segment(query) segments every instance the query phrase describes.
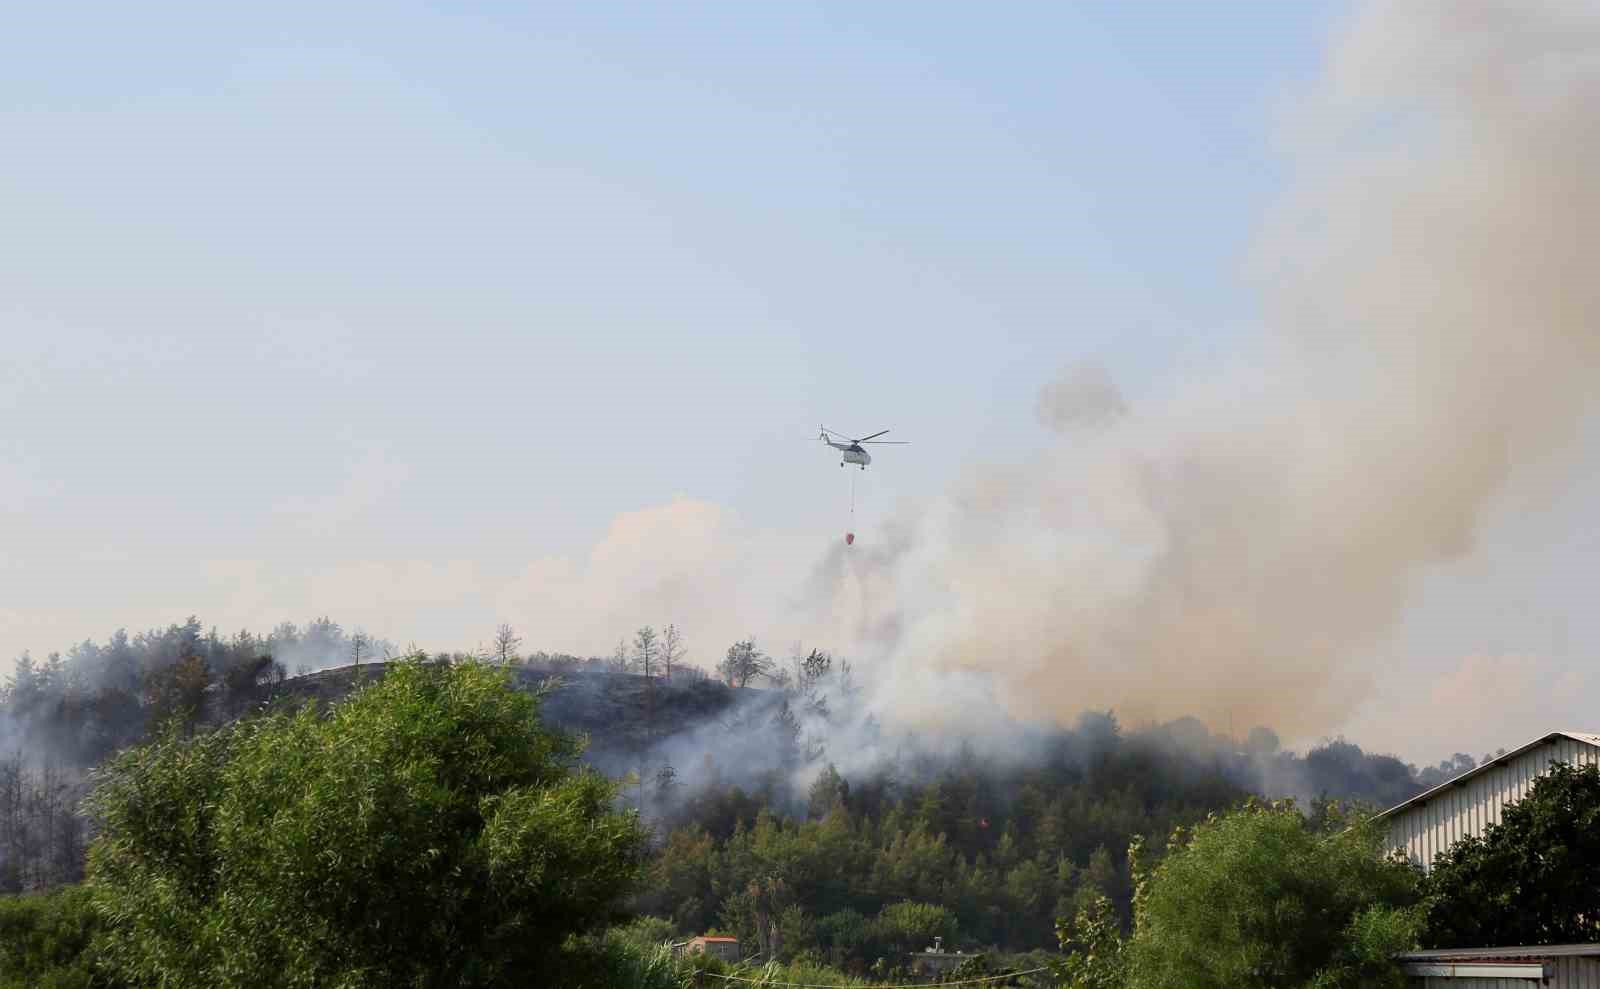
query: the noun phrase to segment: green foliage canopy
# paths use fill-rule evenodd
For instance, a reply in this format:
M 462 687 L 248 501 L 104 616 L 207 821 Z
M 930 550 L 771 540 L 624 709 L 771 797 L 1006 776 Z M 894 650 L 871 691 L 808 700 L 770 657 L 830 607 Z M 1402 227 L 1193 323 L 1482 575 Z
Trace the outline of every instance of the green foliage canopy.
M 1391 955 L 1413 946 L 1421 920 L 1417 874 L 1410 865 L 1386 857 L 1379 830 L 1365 820 L 1331 820 L 1326 830 L 1313 830 L 1289 802 L 1249 803 L 1234 812 L 1209 818 L 1187 834 L 1173 835 L 1167 856 L 1143 882 L 1137 894 L 1136 927 L 1124 953 L 1129 985 L 1135 989 L 1332 986 L 1402 984 Z
M 1125 946 L 1112 904 L 1104 895 L 1091 890 L 1074 918 L 1062 921 L 1058 928 L 1058 938 L 1066 956 L 1058 967 L 1064 986 L 1068 989 L 1121 989 L 1127 979 L 1123 957 Z
M 539 724 L 537 697 L 510 689 L 503 672 L 477 663 L 445 668 L 409 659 L 323 717 L 313 709 L 277 714 L 186 739 L 174 731 L 117 757 L 101 771 L 89 804 L 102 829 L 90 852 L 90 884 L 96 904 L 111 922 L 102 954 L 110 969 L 131 983 L 170 986 L 501 986 L 550 964 L 566 937 L 602 922 L 640 874 L 645 838 L 634 817 L 610 811 L 613 785 L 592 773 L 575 771 L 576 745 Z
M 103 925 L 90 904 L 88 890 L 80 886 L 70 886 L 49 892 L 0 897 L 0 989 L 85 989 L 97 985 L 87 953 L 93 937 Z
M 1533 945 L 1600 941 L 1600 769 L 1590 766 L 1580 769 L 1558 763 L 1536 781 L 1528 795 L 1505 810 L 1500 824 L 1488 826 L 1482 835 L 1463 837 L 1435 862 L 1426 884 L 1430 899 L 1426 937 L 1431 946 Z

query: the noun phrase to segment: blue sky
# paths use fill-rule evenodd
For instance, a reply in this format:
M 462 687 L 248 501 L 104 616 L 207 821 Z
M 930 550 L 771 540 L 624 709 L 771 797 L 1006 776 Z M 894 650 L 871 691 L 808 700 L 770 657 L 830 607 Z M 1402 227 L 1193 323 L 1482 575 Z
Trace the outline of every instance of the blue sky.
M 1134 389 L 1206 356 L 1255 314 L 1234 283 L 1237 259 L 1278 179 L 1268 116 L 1283 87 L 1311 69 L 1328 15 L 1317 7 L 1242 5 L 1235 9 L 1012 6 L 978 19 L 956 5 L 539 6 L 284 5 L 253 15 L 206 5 L 29 10 L 0 58 L 7 107 L 8 335 L 20 349 L 17 405 L 64 404 L 24 433 L 32 480 L 53 493 L 29 513 L 85 513 L 123 540 L 130 515 L 159 543 L 177 521 L 232 544 L 241 533 L 209 505 L 262 513 L 285 494 L 327 493 L 374 449 L 409 466 L 414 509 L 476 490 L 477 509 L 546 543 L 581 544 L 616 511 L 674 492 L 712 498 L 778 520 L 806 510 L 818 454 L 793 447 L 819 420 L 848 431 L 891 427 L 920 445 L 882 477 L 884 493 L 936 484 L 950 463 L 987 448 L 1026 449 L 1033 392 L 1061 361 L 1094 356 Z M 425 550 L 480 548 L 482 536 L 440 520 L 407 534 Z M 182 493 L 141 467 L 156 448 L 197 460 Z M 101 512 L 87 480 L 118 474 L 123 512 Z
M 0 651 L 11 655 L 185 617 L 256 628 L 321 612 L 438 649 L 468 644 L 511 615 L 488 590 L 542 557 L 584 558 L 620 517 L 684 498 L 714 504 L 748 529 L 821 545 L 842 531 L 847 488 L 814 427 L 895 432 L 860 490 L 859 527 L 948 486 L 975 463 L 1027 460 L 1046 439 L 1032 415 L 1036 392 L 1065 364 L 1096 361 L 1134 401 L 1209 370 L 1256 336 L 1262 316 L 1241 265 L 1288 176 L 1277 128 L 1320 65 L 1342 7 L 1323 4 L 731 4 L 32 5 L 11 14 L 1 42 L 0 339 L 9 358 L 0 373 L 0 477 L 12 493 L 0 522 Z M 353 566 L 420 573 L 406 593 L 365 593 L 357 580 L 317 577 Z

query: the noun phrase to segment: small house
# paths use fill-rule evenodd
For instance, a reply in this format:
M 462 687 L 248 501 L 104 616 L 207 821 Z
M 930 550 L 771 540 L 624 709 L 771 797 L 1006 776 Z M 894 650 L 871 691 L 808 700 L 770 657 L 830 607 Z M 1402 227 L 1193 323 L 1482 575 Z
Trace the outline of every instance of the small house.
M 910 967 L 913 974 L 920 977 L 944 975 L 976 955 L 959 952 L 949 952 L 944 950 L 942 937 L 934 937 L 934 944 L 919 952 L 915 952 L 910 955 L 911 962 Z
M 737 962 L 740 958 L 739 942 L 737 938 L 725 936 L 698 936 L 685 942 L 673 945 L 674 955 L 681 956 L 697 954 L 707 954 L 729 962 Z

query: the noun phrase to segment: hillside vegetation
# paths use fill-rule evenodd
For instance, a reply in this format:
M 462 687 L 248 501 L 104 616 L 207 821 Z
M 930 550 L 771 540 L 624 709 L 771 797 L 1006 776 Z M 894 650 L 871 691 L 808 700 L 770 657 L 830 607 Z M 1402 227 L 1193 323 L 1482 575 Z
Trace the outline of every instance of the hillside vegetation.
M 648 629 L 607 659 L 516 654 L 514 636 L 504 629 L 496 662 L 516 689 L 538 693 L 545 723 L 585 739 L 584 762 L 621 783 L 617 805 L 637 811 L 652 834 L 647 889 L 630 906 L 664 921 L 675 936 L 725 929 L 768 958 L 813 960 L 865 972 L 939 936 L 962 949 L 1021 953 L 1054 945 L 1056 920 L 1103 895 L 1124 926 L 1132 922 L 1132 884 L 1124 859 L 1131 835 L 1160 836 L 1257 792 L 1389 804 L 1410 796 L 1437 774 L 1333 740 L 1301 756 L 1280 750 L 1272 732 L 1256 728 L 1243 743 L 1213 735 L 1193 720 L 1127 729 L 1108 713 L 1090 714 L 1066 729 L 1007 727 L 1013 743 L 980 745 L 886 731 L 865 710 L 863 684 L 844 663 L 818 651 L 777 662 L 748 641 L 731 645 L 714 678 L 683 660 L 679 632 L 659 639 Z M 360 686 L 387 680 L 386 647 L 327 620 L 227 638 L 191 619 L 185 624 L 78 645 L 38 663 L 25 656 L 0 699 L 11 755 L 0 767 L 0 879 L 10 890 L 46 888 L 81 878 L 89 831 L 75 810 L 87 788 L 84 772 L 168 723 L 187 733 L 228 724 L 244 715 L 337 704 Z M 469 657 L 433 656 L 449 666 Z
M 1403 764 L 1336 741 L 1298 757 L 1258 730 L 1242 746 L 1187 721 L 1128 730 L 1109 714 L 1087 714 L 1072 728 L 1012 732 L 1013 752 L 880 729 L 845 664 L 813 651 L 784 673 L 745 642 L 729 650 L 729 662 L 766 667 L 737 687 L 684 672 L 671 679 L 564 664 L 421 656 L 287 677 L 274 674 L 279 662 L 182 627 L 21 666 L 5 693 L 6 729 L 18 747 L 1 778 L 4 874 L 12 889 L 50 890 L 0 900 L 5 978 L 18 985 L 524 985 L 532 973 L 560 971 L 562 985 L 685 986 L 718 962 L 672 958 L 661 945 L 706 930 L 737 935 L 750 979 L 864 984 L 913 978 L 913 957 L 936 939 L 965 954 L 963 973 L 1021 972 L 1003 985 L 1393 985 L 1393 950 L 1450 936 L 1488 874 L 1545 891 L 1537 930 L 1568 930 L 1591 885 L 1518 872 L 1529 848 L 1588 863 L 1583 836 L 1600 776 L 1556 773 L 1536 786 L 1526 814 L 1457 853 L 1431 888 L 1406 867 L 1383 864 L 1377 835 L 1333 792 L 1297 808 L 1251 798 L 1264 780 L 1335 781 L 1362 795 L 1407 796 L 1426 778 Z M 134 737 L 84 774 L 81 757 L 123 735 Z M 135 692 L 116 685 L 119 647 L 132 651 Z M 148 662 L 160 644 L 196 650 L 164 666 Z M 1489 910 L 1483 924 L 1526 923 Z

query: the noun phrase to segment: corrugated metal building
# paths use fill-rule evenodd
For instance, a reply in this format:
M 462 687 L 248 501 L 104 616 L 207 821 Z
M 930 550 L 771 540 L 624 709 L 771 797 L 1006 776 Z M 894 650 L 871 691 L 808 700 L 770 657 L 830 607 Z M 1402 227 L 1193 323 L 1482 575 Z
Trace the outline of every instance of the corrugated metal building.
M 1387 825 L 1390 845 L 1427 871 L 1435 858 L 1463 836 L 1481 834 L 1488 825 L 1498 823 L 1504 807 L 1522 798 L 1553 761 L 1577 766 L 1600 765 L 1600 734 L 1557 731 L 1532 741 L 1384 812 L 1378 819 Z
M 1389 844 L 1425 870 L 1430 870 L 1435 858 L 1464 836 L 1481 834 L 1489 825 L 1499 823 L 1503 809 L 1526 795 L 1554 761 L 1576 766 L 1600 765 L 1600 734 L 1560 731 L 1545 735 L 1392 808 L 1378 816 L 1388 829 Z M 1398 957 L 1418 989 L 1600 989 L 1600 944 L 1462 948 L 1406 952 Z
M 1600 989 L 1600 944 L 1565 945 L 1432 950 L 1408 952 L 1398 957 L 1417 989 L 1576 989 Z

